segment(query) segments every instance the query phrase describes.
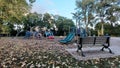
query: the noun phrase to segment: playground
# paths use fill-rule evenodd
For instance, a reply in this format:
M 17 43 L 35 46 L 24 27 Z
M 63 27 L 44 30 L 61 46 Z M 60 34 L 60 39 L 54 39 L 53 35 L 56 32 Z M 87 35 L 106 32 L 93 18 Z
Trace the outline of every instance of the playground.
M 103 67 L 108 68 L 113 67 L 111 68 L 119 67 L 120 61 L 119 63 L 120 58 L 119 57 L 120 53 L 119 50 L 120 46 L 119 44 L 120 40 L 119 37 L 111 37 L 107 35 L 108 36 L 87 36 L 85 29 L 81 28 L 71 28 L 66 36 L 55 36 L 53 32 L 50 30 L 41 31 L 37 30 L 33 31 L 28 30 L 25 32 L 25 36 L 19 37 L 2 37 L 1 35 L 0 42 L 1 42 L 0 45 L 0 68 L 13 68 L 13 67 L 17 68 L 21 67 L 22 68 L 47 68 L 45 67 L 52 68 L 70 68 L 77 67 L 75 68 L 86 67 L 90 68 Z M 102 44 L 103 47 L 100 46 L 102 45 L 89 45 L 91 40 L 89 39 L 86 40 L 88 41 L 81 40 L 81 38 L 84 39 L 88 37 L 89 38 L 94 38 L 93 42 L 95 43 L 97 42 L 98 44 L 101 40 L 102 41 L 104 42 Z M 108 40 L 103 41 L 103 40 L 104 39 L 100 39 L 100 41 L 96 41 L 97 37 L 101 37 L 99 38 L 106 37 L 104 38 L 109 37 L 111 38 Z M 88 45 L 87 45 L 82 46 L 82 45 L 85 41 Z M 101 51 L 101 47 L 102 49 L 104 48 L 104 51 Z M 86 55 L 84 56 L 83 57 L 83 52 Z M 81 52 L 77 51 L 79 50 L 79 47 Z M 107 50 L 108 48 L 109 50 L 109 51 Z M 107 44 L 109 45 L 106 45 Z M 112 53 L 109 53 L 110 52 Z M 106 64 L 108 65 L 105 65 Z
M 98 50 L 99 46 L 94 46 L 96 47 L 91 48 L 91 46 L 86 46 L 84 47 L 85 51 L 86 57 L 82 57 L 79 53 L 76 52 L 77 45 L 76 47 L 75 43 L 71 43 L 66 45 L 67 44 L 62 44 L 59 42 L 58 41 L 65 38 L 66 37 L 62 37 L 62 38 L 56 36 L 54 39 L 50 39 L 44 38 L 42 40 L 34 39 L 24 39 L 20 37 L 16 38 L 6 37 L 1 37 L 0 42 L 0 66 L 1 68 L 8 67 L 12 68 L 13 67 L 17 68 L 20 67 L 28 67 L 28 68 L 32 67 L 32 68 L 36 67 L 40 68 L 49 67 L 56 67 L 60 68 L 67 67 L 93 67 L 91 68 L 98 67 L 119 67 L 119 62 L 120 58 L 118 56 L 120 55 L 119 48 L 120 44 L 119 46 L 120 39 L 117 37 L 113 37 L 112 36 L 110 45 L 111 44 L 110 48 L 113 50 L 114 54 L 110 54 L 109 52 L 105 51 L 102 52 Z M 112 63 L 109 63 L 110 62 Z
M 88 67 L 92 68 L 97 67 L 119 67 L 119 63 L 118 61 L 120 60 L 119 56 L 120 54 L 119 50 L 120 46 L 119 44 L 120 40 L 119 37 L 110 37 L 109 43 L 107 43 L 111 46 L 109 47 L 113 53 L 109 53 L 108 49 L 107 51 L 105 45 L 105 50 L 103 51 L 99 50 L 102 48 L 101 45 L 86 45 L 82 46 L 85 56 L 81 55 L 82 52 L 77 52 L 78 46 L 81 42 L 79 40 L 79 35 L 81 38 L 85 38 L 86 36 L 86 32 L 84 29 L 80 29 L 72 28 L 68 34 L 69 35 L 63 36 L 54 36 L 53 32 L 49 30 L 46 30 L 43 34 L 38 31 L 26 31 L 25 36 L 23 37 L 1 37 L 0 40 L 1 44 L 0 42 L 0 68 L 8 67 L 13 68 L 11 67 L 19 68 L 17 67 L 28 68 L 37 68 L 35 67 L 41 68 L 50 67 L 54 68 L 73 67 Z M 92 37 L 96 39 L 95 36 L 91 36 L 92 39 Z M 89 40 L 85 42 L 89 42 L 91 40 Z M 108 65 L 103 65 L 103 64 L 107 64 Z M 112 63 L 108 63 L 111 62 L 112 60 Z
M 70 0 L 69 2 L 66 0 L 0 0 L 0 54 L 0 68 L 120 68 L 120 43 L 119 45 L 120 39 L 120 0 Z

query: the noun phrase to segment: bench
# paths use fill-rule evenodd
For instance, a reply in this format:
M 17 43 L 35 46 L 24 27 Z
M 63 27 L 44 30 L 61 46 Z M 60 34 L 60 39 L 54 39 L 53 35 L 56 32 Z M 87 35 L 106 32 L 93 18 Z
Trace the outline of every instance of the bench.
M 81 53 L 81 54 L 84 58 L 85 55 L 83 53 L 82 48 L 84 44 L 88 44 L 89 45 L 90 44 L 94 46 L 95 45 L 99 44 L 103 46 L 101 50 L 102 51 L 104 51 L 104 48 L 109 50 L 109 53 L 112 53 L 111 49 L 109 48 L 110 44 L 110 36 L 100 36 L 98 37 L 89 37 L 79 38 L 79 41 L 77 47 L 77 51 L 78 53 L 80 49 Z

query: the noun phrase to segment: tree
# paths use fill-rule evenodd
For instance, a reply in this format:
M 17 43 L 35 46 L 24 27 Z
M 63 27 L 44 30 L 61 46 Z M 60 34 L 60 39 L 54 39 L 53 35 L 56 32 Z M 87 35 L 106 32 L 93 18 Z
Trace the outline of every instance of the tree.
M 104 31 L 105 29 L 104 33 L 109 35 L 116 36 L 120 36 L 120 31 L 119 33 L 120 29 L 120 24 L 116 24 L 115 26 L 111 26 L 111 24 L 109 23 L 104 23 Z M 101 23 L 97 23 L 95 27 L 95 31 L 102 29 L 101 28 Z M 111 29 L 112 27 L 112 31 Z
M 70 19 L 64 18 L 66 17 L 58 16 L 56 21 L 56 25 L 58 29 L 58 34 L 61 35 L 65 35 L 69 33 L 70 29 L 70 27 L 75 27 L 74 22 Z
M 26 13 L 29 13 L 30 9 L 30 5 L 25 1 L 27 0 L 0 0 L 0 8 L 1 6 L 0 11 L 0 23 L 2 23 L 2 25 L 5 24 L 10 23 L 14 25 L 14 24 L 18 24 L 18 25 L 23 23 L 22 20 Z M 31 3 L 33 3 L 33 0 L 30 0 Z
M 17 21 L 15 20 L 21 21 L 21 20 L 24 15 L 24 14 L 29 12 L 29 7 L 28 3 L 24 0 L 0 0 L 1 5 L 0 6 L 1 8 L 0 13 L 1 11 L 0 17 L 2 20 L 6 22 L 6 21 L 9 22 L 14 23 Z
M 38 20 L 39 22 L 39 17 L 37 13 L 36 12 L 34 13 L 29 13 L 24 19 L 24 29 L 30 28 L 30 29 L 35 26 L 37 26 Z
M 99 0 L 97 1 L 96 2 L 95 7 L 96 11 L 95 9 L 96 12 L 95 12 L 97 19 L 96 17 L 97 21 L 100 20 L 101 20 L 101 24 L 102 22 L 101 27 L 102 25 L 101 29 L 102 31 L 102 35 L 104 35 L 104 23 L 108 22 L 106 21 L 108 20 L 111 24 L 112 26 L 114 22 L 115 23 L 116 20 L 117 22 L 117 16 L 114 15 L 116 12 L 117 14 L 119 9 L 120 11 L 120 8 L 117 3 L 117 0 Z
M 29 0 L 30 3 L 33 3 L 37 0 Z
M 49 29 L 51 27 L 52 19 L 51 15 L 49 13 L 45 13 L 43 19 L 43 25 L 47 27 Z
M 76 11 L 77 9 L 76 13 L 79 13 L 79 20 L 80 18 L 82 23 L 83 22 L 86 26 L 86 30 L 89 25 L 94 25 L 96 23 L 101 22 L 101 32 L 103 36 L 104 34 L 104 23 L 108 22 L 108 20 L 110 24 L 111 22 L 111 26 L 112 25 L 118 21 L 119 19 L 120 21 L 119 15 L 120 17 L 120 13 L 118 12 L 120 12 L 120 8 L 118 0 L 76 0 L 76 4 L 77 8 Z
M 79 14 L 79 16 L 77 16 L 79 20 L 78 21 L 80 27 L 80 22 L 84 22 L 83 23 L 85 26 L 87 32 L 88 30 L 88 26 L 93 24 L 92 20 L 94 19 L 93 14 L 93 5 L 94 7 L 93 3 L 94 5 L 94 0 L 76 0 L 76 2 L 77 10 L 76 8 L 77 12 L 75 12 Z

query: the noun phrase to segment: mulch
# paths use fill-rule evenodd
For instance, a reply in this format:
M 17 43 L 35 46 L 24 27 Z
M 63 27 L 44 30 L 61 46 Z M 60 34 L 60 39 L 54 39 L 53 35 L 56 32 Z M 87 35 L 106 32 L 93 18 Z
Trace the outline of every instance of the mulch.
M 69 49 L 76 48 L 76 47 L 75 43 L 67 44 L 69 45 L 63 44 L 61 44 L 57 41 L 61 39 L 62 38 L 56 37 L 54 38 L 56 39 L 41 38 L 43 39 L 31 39 L 15 38 L 8 37 L 6 38 L 1 38 L 0 41 L 0 68 L 47 68 L 45 67 L 50 68 L 69 68 L 78 67 L 78 68 L 86 66 L 93 68 L 95 66 L 100 67 L 98 66 L 102 66 L 101 61 L 103 62 L 104 61 L 103 59 L 99 59 L 91 60 L 89 63 L 89 59 L 84 61 L 85 60 L 80 61 L 76 60 L 66 49 Z M 111 63 L 108 62 L 109 66 L 107 67 L 111 67 Z M 120 58 L 117 57 L 117 61 L 120 61 L 119 60 Z M 111 60 L 116 60 L 116 58 L 115 58 Z M 105 63 L 107 61 L 109 60 L 105 60 Z M 96 60 L 97 60 L 98 63 L 96 63 Z M 116 64 L 116 63 L 112 62 L 114 63 L 112 64 Z M 117 62 L 117 64 L 120 63 L 118 62 Z M 92 65 L 89 64 L 93 63 L 92 64 Z M 94 60 L 95 62 L 93 62 Z

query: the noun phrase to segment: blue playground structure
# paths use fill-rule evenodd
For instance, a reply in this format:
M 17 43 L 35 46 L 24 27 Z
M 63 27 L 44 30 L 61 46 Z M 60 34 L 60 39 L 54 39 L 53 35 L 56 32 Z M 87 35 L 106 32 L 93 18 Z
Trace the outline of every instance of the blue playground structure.
M 75 33 L 73 32 L 71 32 L 66 36 L 67 37 L 62 40 L 59 40 L 60 43 L 64 43 L 65 44 L 71 41 L 72 41 L 73 37 L 74 39 Z
M 84 30 L 86 29 L 81 28 L 77 29 L 74 27 L 73 26 L 70 30 L 70 33 L 66 36 L 67 37 L 61 40 L 59 40 L 59 42 L 65 44 L 71 42 L 72 40 L 75 36 L 76 35 L 80 36 L 81 37 L 86 37 L 87 35 L 86 31 Z
M 27 39 L 29 39 L 32 34 L 30 31 L 26 31 L 25 36 L 24 38 Z
M 86 30 L 82 28 L 78 28 L 76 34 L 81 37 L 86 37 L 87 35 Z
M 35 31 L 35 32 L 26 31 L 24 38 L 24 39 L 28 39 L 32 36 L 38 39 L 42 38 L 41 37 L 40 33 Z
M 49 31 L 45 31 L 45 37 L 54 36 L 53 33 L 54 32 Z
M 71 42 L 75 35 L 76 29 L 77 28 L 74 27 L 70 28 L 70 33 L 63 39 L 58 41 L 61 43 L 65 44 Z

